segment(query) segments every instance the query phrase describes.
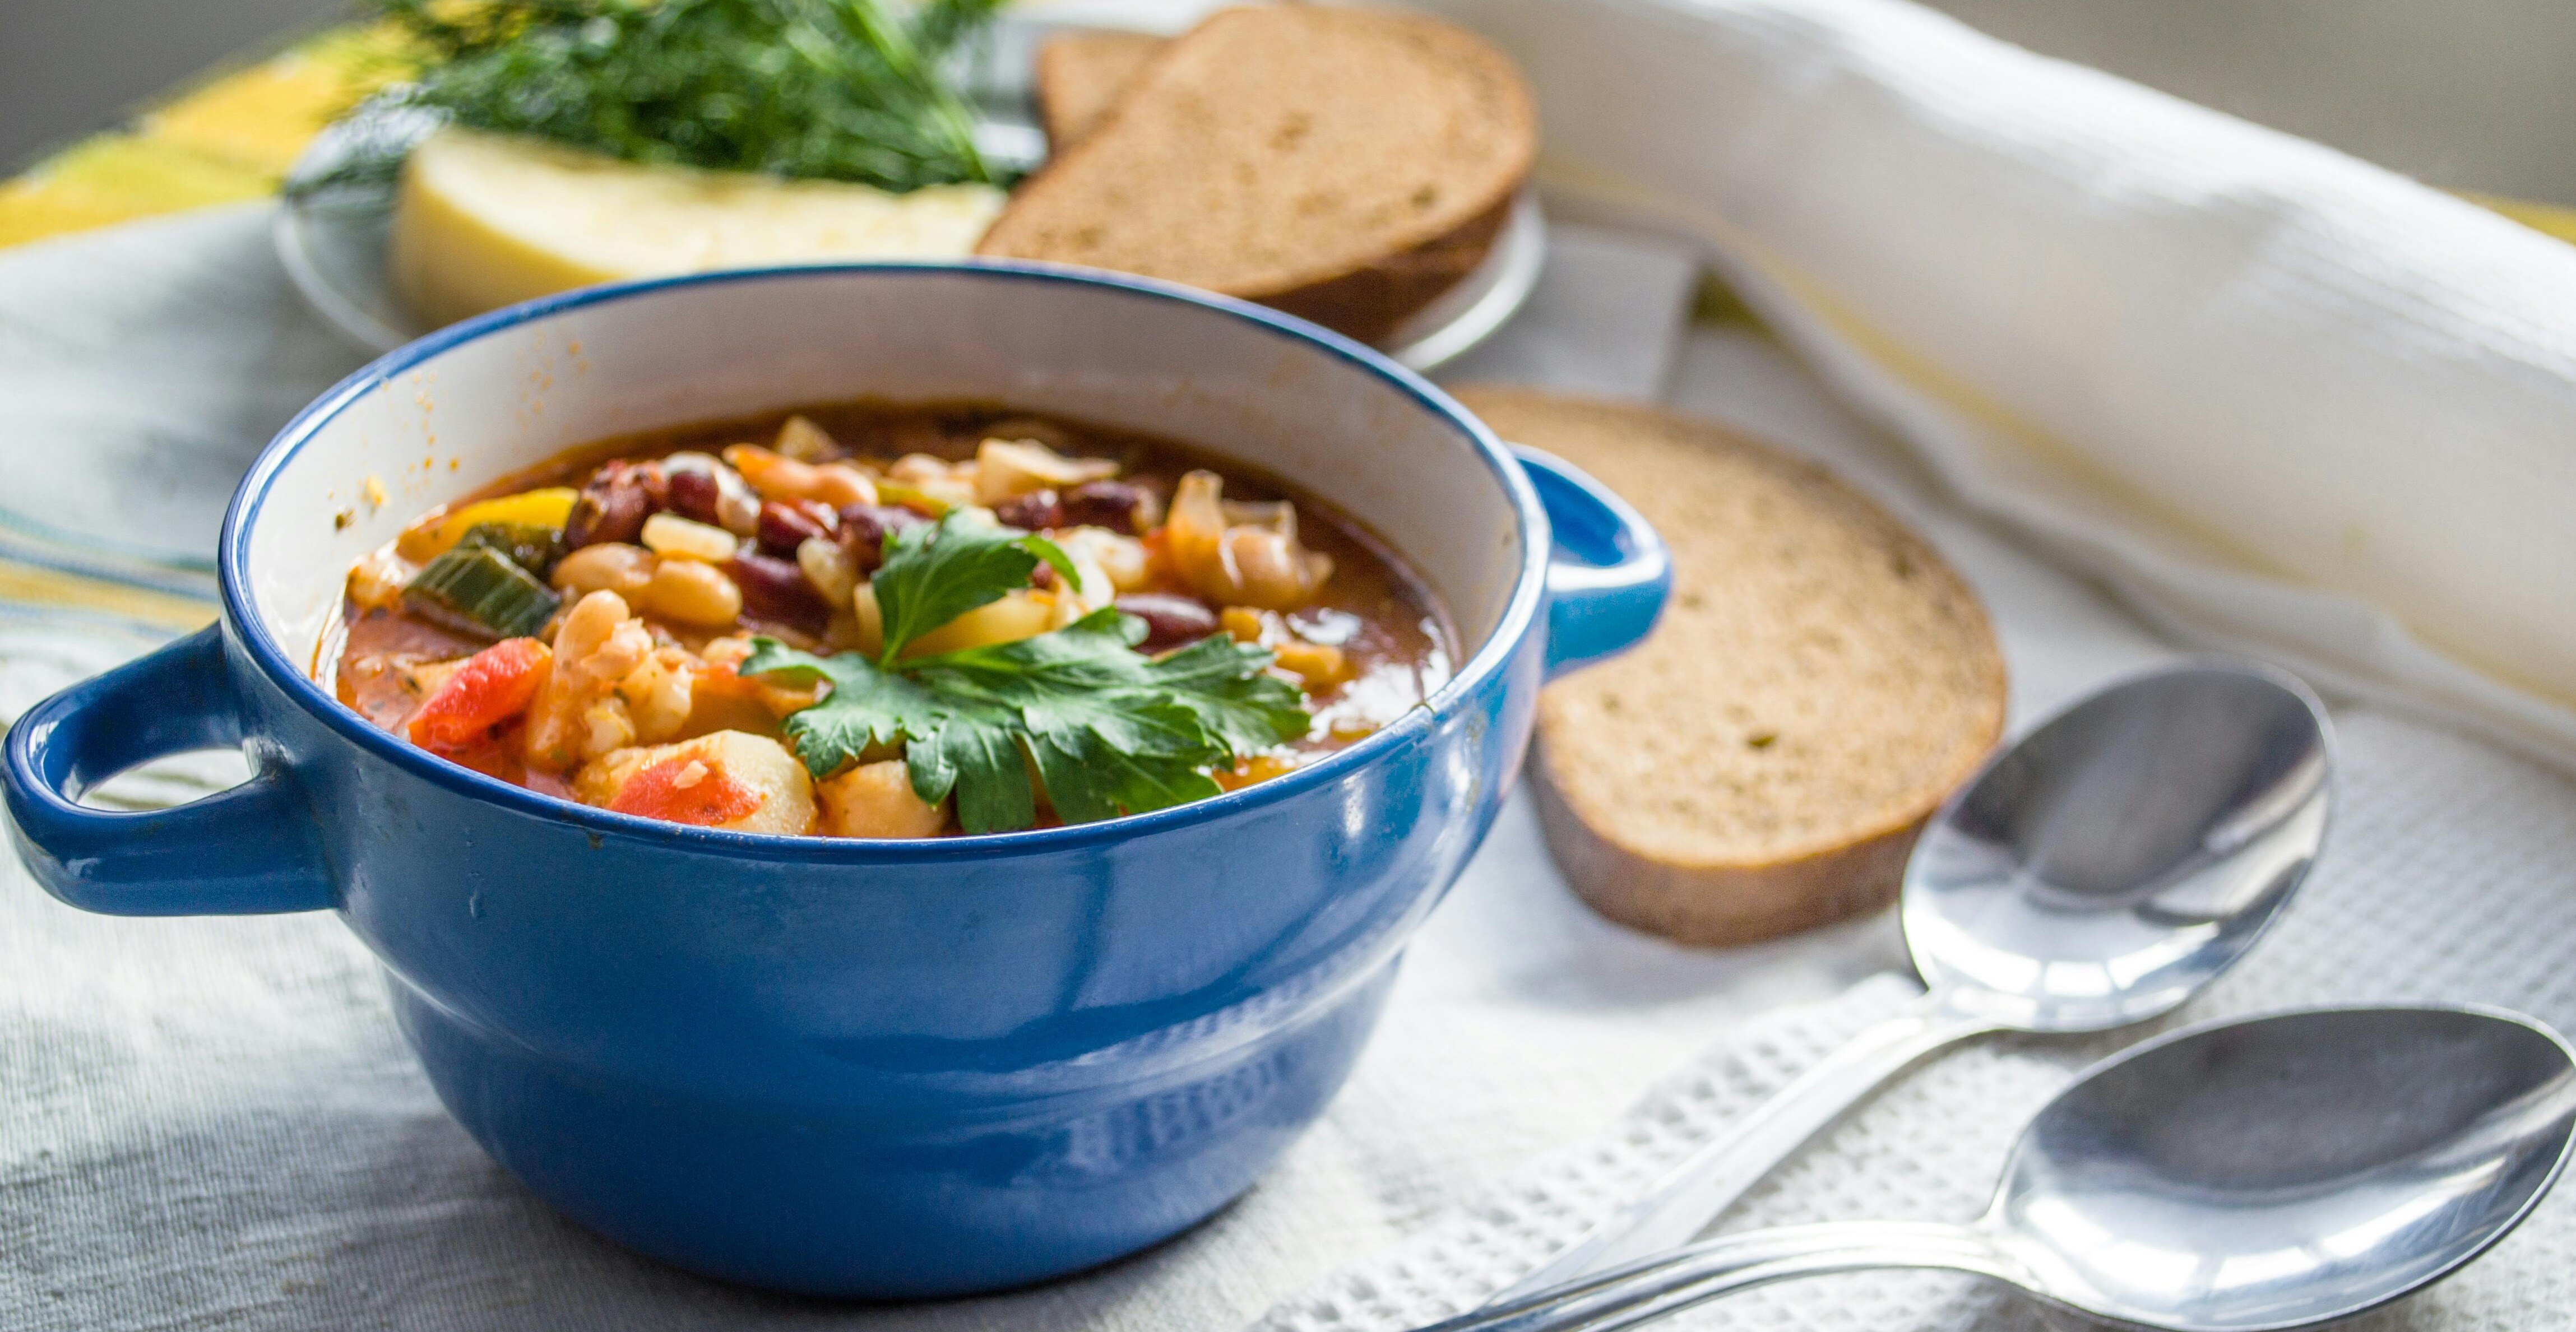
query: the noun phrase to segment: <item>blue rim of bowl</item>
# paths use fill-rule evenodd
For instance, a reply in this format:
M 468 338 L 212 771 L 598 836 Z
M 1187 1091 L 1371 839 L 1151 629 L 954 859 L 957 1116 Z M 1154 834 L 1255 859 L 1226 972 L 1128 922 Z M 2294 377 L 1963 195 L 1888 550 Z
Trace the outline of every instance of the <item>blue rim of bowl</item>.
M 769 859 L 851 863 L 915 863 L 1000 854 L 1039 854 L 1148 835 L 1274 805 L 1329 783 L 1424 730 L 1500 670 L 1536 624 L 1551 550 L 1550 526 L 1532 483 L 1490 429 L 1436 386 L 1376 351 L 1324 328 L 1262 306 L 1154 279 L 1034 262 L 889 261 L 724 270 L 590 287 L 509 306 L 435 332 L 385 354 L 342 380 L 291 419 L 262 452 L 234 493 L 220 529 L 218 560 L 223 612 L 255 663 L 297 704 L 328 728 L 411 775 L 522 814 L 703 853 L 753 853 Z M 869 273 L 922 274 L 1080 286 L 1198 306 L 1319 349 L 1374 376 L 1463 431 L 1518 511 L 1524 532 L 1521 576 L 1496 626 L 1448 682 L 1394 723 L 1293 773 L 1163 810 L 1053 828 L 916 840 L 856 839 L 731 832 L 619 814 L 521 787 L 435 757 L 364 721 L 295 666 L 248 600 L 247 539 L 278 472 L 319 430 L 361 397 L 400 374 L 470 341 L 556 314 L 676 288 Z

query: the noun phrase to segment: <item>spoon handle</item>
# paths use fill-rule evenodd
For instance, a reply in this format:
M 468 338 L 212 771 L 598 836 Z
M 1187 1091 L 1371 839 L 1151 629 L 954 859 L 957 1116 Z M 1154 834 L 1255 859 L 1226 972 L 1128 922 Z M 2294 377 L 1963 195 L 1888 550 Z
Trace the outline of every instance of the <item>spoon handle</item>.
M 1965 1271 L 2024 1286 L 2029 1280 L 1978 1228 L 1928 1223 L 1845 1222 L 1754 1231 L 1722 1237 L 1422 1328 L 1419 1332 L 1605 1332 L 1637 1326 L 1721 1296 L 1771 1282 L 1843 1271 L 1885 1268 L 1937 1268 Z
M 1794 1151 L 1888 1079 L 1933 1050 L 1995 1028 L 1988 1020 L 1963 1016 L 1927 1000 L 1915 1009 L 1869 1026 L 1778 1091 L 1727 1132 L 1711 1140 L 1665 1173 L 1653 1186 L 1532 1273 L 1494 1297 L 1496 1305 L 1672 1249 L 1689 1241 Z

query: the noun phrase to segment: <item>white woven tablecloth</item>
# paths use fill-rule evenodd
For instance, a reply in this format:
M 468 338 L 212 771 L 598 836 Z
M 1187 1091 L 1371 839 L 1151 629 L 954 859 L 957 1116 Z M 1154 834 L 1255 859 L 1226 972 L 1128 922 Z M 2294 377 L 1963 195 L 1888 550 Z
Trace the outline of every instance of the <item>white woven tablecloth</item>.
M 1504 1276 L 1613 1188 L 1744 1102 L 1888 995 L 1889 980 L 1824 1008 L 1747 1023 L 1748 1014 L 1829 997 L 1898 958 L 1883 919 L 1732 954 L 1677 949 L 1600 923 L 1564 891 L 1519 801 L 1413 949 L 1382 1029 L 1345 1094 L 1267 1182 L 1201 1229 L 1107 1272 L 1018 1295 L 898 1309 L 856 1309 L 749 1295 L 634 1259 L 559 1220 L 484 1159 L 437 1106 L 392 1029 L 370 961 L 333 919 L 125 920 L 86 916 L 47 900 L 12 866 L 0 888 L 0 1326 L 37 1332 L 384 1327 L 452 1332 L 732 1328 L 1223 1329 L 1288 1300 L 1290 1326 L 1391 1326 L 1434 1314 Z M 2189 1015 L 2298 999 L 2377 994 L 2491 999 L 2576 1027 L 2576 788 L 2482 744 L 2364 709 L 2344 709 L 2345 802 L 2334 845 L 2302 905 L 2238 976 Z M 2016 721 L 2170 651 L 2098 595 L 1924 497 L 1890 444 L 1845 414 L 1773 344 L 1744 329 L 1700 330 L 1680 349 L 1670 396 L 1791 442 L 1861 478 L 1923 526 L 1990 600 L 2014 670 Z M 1790 1169 L 1747 1210 L 1760 1218 L 1957 1215 L 1973 1209 L 2016 1118 L 2097 1047 L 1994 1044 L 1932 1065 Z M 2445 1329 L 2576 1327 L 2570 1200 L 2561 1198 L 2493 1258 L 2418 1308 Z M 1796 1327 L 1902 1327 L 1901 1308 L 1961 1327 L 1981 1302 L 1937 1280 L 1858 1278 L 1756 1294 L 1738 1307 Z M 142 645 L 141 636 L 0 621 L 0 712 Z M 1652 378 L 1584 367 L 1545 320 L 1491 358 L 1541 361 L 1602 391 L 1651 392 Z M 197 245 L 240 244 L 232 219 L 167 224 Z M 1629 1102 L 1688 1063 L 1642 1118 L 1619 1125 Z
M 72 912 L 0 864 L 0 1327 L 31 1332 L 392 1328 L 434 1332 L 677 1332 L 681 1329 L 1133 1329 L 1148 1332 L 1400 1327 L 1468 1302 L 1899 992 L 1897 940 L 1883 917 L 1745 951 L 1692 953 L 1603 924 L 1572 900 L 1519 800 L 1412 949 L 1379 1033 L 1344 1093 L 1267 1181 L 1201 1228 L 1102 1273 L 1006 1296 L 884 1309 L 785 1300 L 717 1286 L 629 1256 L 558 1219 L 483 1158 L 438 1107 L 393 1030 L 372 964 L 331 917 L 121 921 Z M 2489 1000 L 2576 1028 L 2576 785 L 2479 739 L 2348 700 L 2340 704 L 2342 799 L 2334 840 L 2298 907 L 2236 974 L 2181 1016 L 2362 996 Z M 1922 527 L 1988 599 L 2013 669 L 2015 725 L 2174 648 L 2030 540 L 2029 499 L 1979 490 L 1904 395 L 1872 397 L 1842 347 L 1777 289 L 1752 292 L 1848 395 L 1906 438 L 1866 425 L 1775 343 L 1741 326 L 1703 327 L 1674 343 L 1685 264 L 1607 233 L 1569 236 L 1538 308 L 1478 368 L 1679 404 L 1748 425 L 1854 475 Z M 0 253 L 0 457 L 13 469 L 92 445 L 159 466 L 141 431 L 212 419 L 231 423 L 218 448 L 248 450 L 315 379 L 357 360 L 285 300 L 254 209 L 205 214 Z M 1837 1217 L 1959 1217 L 1976 1209 L 2018 1119 L 2104 1044 L 1993 1041 L 1926 1066 L 1786 1169 L 1728 1223 Z M 2489 1259 L 2389 1321 L 2452 1332 L 2576 1327 L 2576 1196 L 2559 1196 Z M 1703 1323 L 1817 1329 L 2022 1328 L 2026 1315 L 1943 1277 L 1854 1277 L 1770 1289 L 1693 1315 Z M 0 605 L 0 713 L 144 646 L 149 635 L 111 621 Z M 1727 4 L 1601 0 L 1605 40 L 1670 24 L 1674 51 L 1751 12 L 1754 52 L 1889 8 L 1875 0 Z M 1665 117 L 1727 91 L 1629 80 L 1622 90 Z M 1808 174 L 1738 153 L 1725 166 L 1793 194 Z M 35 381 L 77 372 L 106 406 L 86 416 Z M 171 488 L 155 521 L 212 525 L 208 499 Z M 2347 361 L 2402 375 L 2384 340 L 2355 336 Z M 189 790 L 182 773 L 124 789 L 139 802 Z M 2508 327 L 2483 352 L 2526 366 Z M 1938 290 L 1902 292 L 1908 313 L 1941 306 Z M 2476 714 L 2492 730 L 2516 714 L 2500 703 Z M 2013 526 L 1968 515 L 1961 493 Z M 1506 27 L 1535 11 L 1495 2 Z M 1800 123 L 1785 93 L 1771 124 Z M 2455 360 L 2430 367 L 2461 393 Z M 2208 199 L 2160 201 L 2181 216 Z M 2136 212 L 2158 200 L 2105 196 Z

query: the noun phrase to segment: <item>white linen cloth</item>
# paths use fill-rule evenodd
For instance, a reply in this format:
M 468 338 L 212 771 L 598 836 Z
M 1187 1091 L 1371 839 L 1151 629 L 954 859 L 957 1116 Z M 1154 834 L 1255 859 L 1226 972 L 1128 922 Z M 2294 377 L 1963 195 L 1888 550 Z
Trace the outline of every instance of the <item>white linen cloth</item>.
M 0 885 L 0 1325 L 29 1332 L 338 1328 L 463 1332 L 677 1332 L 681 1329 L 1220 1329 L 1248 1324 L 1276 1303 L 1286 1327 L 1395 1326 L 1472 1299 L 1685 1136 L 1705 1131 L 1903 984 L 1883 979 L 1845 1000 L 1747 1023 L 1760 1010 L 1827 998 L 1900 960 L 1883 918 L 1733 953 L 1684 950 L 1601 923 L 1558 881 L 1523 802 L 1515 799 L 1481 855 L 1417 941 L 1379 1034 L 1341 1098 L 1268 1180 L 1204 1227 L 1104 1272 L 1014 1295 L 880 1310 L 779 1299 L 707 1283 L 630 1256 L 558 1219 L 482 1156 L 438 1107 L 391 1026 L 371 961 L 332 919 L 128 920 L 86 916 L 45 899 L 13 864 Z M 2493 998 L 2576 1027 L 2576 981 L 2563 965 L 2576 908 L 2576 787 L 2475 742 L 2365 709 L 2344 708 L 2345 802 L 2335 845 L 2306 902 L 2200 1015 L 2228 1006 L 2367 992 Z M 2016 724 L 2113 675 L 2171 652 L 2097 595 L 1927 497 L 1903 459 L 1765 340 L 1743 330 L 1701 330 L 1680 349 L 1668 396 L 1814 453 L 1884 496 L 1957 561 L 1993 607 L 2014 672 Z M 1931 1066 L 1791 1168 L 1747 1210 L 1753 1216 L 1961 1215 L 1972 1206 L 2012 1121 L 2092 1048 L 1991 1045 Z M 2407 1316 L 2430 1329 L 2571 1327 L 2569 1200 L 2559 1199 L 2503 1250 Z M 1785 1326 L 1907 1326 L 1887 1300 L 1968 1326 L 1987 1298 L 1924 1278 L 1858 1279 L 1749 1296 Z M 142 645 L 138 636 L 26 620 L 0 635 L 0 714 Z M 260 262 L 255 229 L 216 213 L 166 224 L 166 240 Z M 1620 1109 L 1659 1078 L 1670 1084 L 1642 1118 L 1621 1122 Z M 83 262 L 69 243 L 50 262 Z
M 1259 1188 L 1197 1230 L 1105 1271 L 1022 1293 L 877 1309 L 780 1299 L 715 1285 L 636 1259 L 556 1218 L 478 1153 L 438 1107 L 392 1028 L 371 962 L 332 919 L 113 920 L 59 907 L 6 864 L 0 884 L 0 1326 L 32 1332 L 337 1328 L 469 1332 L 658 1332 L 662 1329 L 1182 1329 L 1391 1327 L 1473 1302 L 1633 1180 L 1902 992 L 1894 979 L 1846 989 L 1902 961 L 1884 917 L 1730 953 L 1684 950 L 1601 923 L 1564 890 L 1520 799 L 1412 949 L 1379 1033 L 1340 1099 Z M 2379 706 L 2341 704 L 2343 786 L 2335 839 L 2299 907 L 2241 970 L 2184 1016 L 2347 996 L 2484 999 L 2576 1024 L 2576 785 L 2486 743 Z M 1863 421 L 1773 343 L 1741 329 L 1696 329 L 1663 372 L 1563 359 L 1608 338 L 1564 335 L 1544 302 L 1491 358 L 1606 391 L 1664 396 L 1812 453 L 1881 495 L 1946 552 L 1989 601 L 2013 672 L 2015 725 L 2175 649 L 2097 590 L 2015 542 L 2041 527 L 1975 484 L 1900 396 L 1851 397 L 1898 436 Z M 1602 79 L 1604 99 L 1560 87 L 1567 68 L 1546 50 L 1521 49 L 1549 100 L 1558 181 L 1623 150 L 1584 127 L 1614 86 L 1649 112 L 1674 181 L 1779 187 L 1793 197 L 1818 153 L 1727 155 L 1730 110 L 1794 126 L 1804 86 L 1883 111 L 1902 134 L 1906 56 L 1855 36 L 1875 23 L 1932 55 L 1976 50 L 1991 118 L 2005 120 L 2018 61 L 1883 3 L 1674 4 L 1589 0 L 1543 32 L 1534 7 L 1478 3 L 1469 15 L 1516 44 L 1656 39 L 1671 52 Z M 143 224 L 183 271 L 237 274 L 168 309 L 131 299 L 135 228 L 0 254 L 0 309 L 20 261 L 44 266 L 57 315 L 28 323 L 108 350 L 160 331 L 165 357 L 130 359 L 111 391 L 136 404 L 198 390 L 216 346 L 248 405 L 315 367 L 310 320 L 278 302 L 255 209 Z M 1832 1217 L 1961 1217 L 1978 1206 L 2009 1134 L 2095 1045 L 1989 1042 L 1922 1069 L 1782 1172 L 1727 1223 Z M 2493 1256 L 2380 1325 L 2456 1332 L 2576 1327 L 2576 1198 L 2559 1196 Z M 2024 1328 L 2024 1312 L 1943 1277 L 1862 1277 L 1778 1287 L 1698 1312 L 1701 1323 L 1806 1328 Z M 30 613 L 0 624 L 0 712 L 140 645 L 131 632 Z M 2127 351 L 2172 359 L 2228 311 L 2138 303 L 2135 327 L 2069 322 L 2042 367 Z M 1909 281 L 1957 295 L 1915 265 L 1959 260 L 1932 240 L 1913 263 L 1857 242 L 1818 212 L 1820 271 L 1874 298 Z M 1738 250 L 1714 256 L 1849 395 L 1873 382 Z M 2031 193 L 2025 208 L 2125 209 L 2142 248 L 2157 252 L 2149 195 L 2117 188 L 2130 147 L 2094 142 L 2106 195 Z M 2408 372 L 2358 314 L 2315 333 L 2386 377 Z M 2030 508 L 2070 529 L 2128 532 L 2132 514 L 2052 507 L 2037 489 Z M 2067 392 L 2116 422 L 2178 409 L 2096 387 Z M 2397 235 L 2386 249 L 2341 257 L 2402 286 L 2419 262 Z M 2530 322 L 2490 332 L 2494 356 L 2534 361 L 2549 343 Z M 1970 304 L 1944 337 L 1999 337 L 2008 312 Z M 21 361 L 0 355 L 0 435 L 16 427 Z M 2247 304 L 2288 281 L 2254 254 L 2236 284 Z M 2422 394 L 2456 393 L 2457 359 L 2431 362 Z M 2352 460 L 2325 439 L 2315 468 L 2340 483 Z M 1956 504 L 1960 495 L 2014 520 L 2007 538 Z M 2303 232 L 2287 256 L 2329 270 Z M 1669 327 L 1671 294 L 1637 304 Z M 2243 486 L 2220 457 L 2209 489 Z M 1971 124 L 1964 107 L 1944 107 L 1935 127 Z M 1550 290 L 1589 291 L 1564 264 Z
M 2110 583 L 2150 617 L 2196 641 L 2251 645 L 2341 687 L 2466 719 L 2510 743 L 2576 764 L 2576 438 L 2576 248 L 2343 155 L 2078 66 L 2042 59 L 1899 0 L 1426 0 L 1502 43 L 1530 73 L 1546 128 L 1542 178 L 1559 193 L 1705 241 L 1733 285 L 1855 406 L 1899 432 L 1957 497 Z

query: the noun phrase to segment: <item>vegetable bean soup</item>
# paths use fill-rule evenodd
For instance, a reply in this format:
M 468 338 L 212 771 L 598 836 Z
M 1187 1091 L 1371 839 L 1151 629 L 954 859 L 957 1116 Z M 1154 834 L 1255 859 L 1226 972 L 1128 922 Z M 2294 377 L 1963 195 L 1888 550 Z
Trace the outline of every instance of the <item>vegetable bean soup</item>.
M 1289 772 L 1390 722 L 1447 680 L 1455 637 L 1423 586 L 1390 551 L 1316 499 L 1159 438 L 971 404 L 903 408 L 868 402 L 654 432 L 586 447 L 424 516 L 350 571 L 335 687 L 341 700 L 373 723 L 443 758 L 522 786 L 632 815 L 750 833 L 913 839 L 1094 821 L 1181 804 Z

